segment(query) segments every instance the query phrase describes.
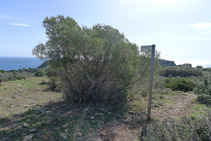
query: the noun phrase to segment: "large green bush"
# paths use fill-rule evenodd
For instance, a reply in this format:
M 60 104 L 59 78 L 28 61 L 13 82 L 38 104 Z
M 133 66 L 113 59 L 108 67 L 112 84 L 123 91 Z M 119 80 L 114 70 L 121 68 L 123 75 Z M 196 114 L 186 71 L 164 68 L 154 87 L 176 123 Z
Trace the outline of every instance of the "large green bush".
M 195 86 L 195 85 L 196 84 L 191 81 L 181 78 L 170 78 L 172 79 L 168 79 L 164 80 L 165 83 L 167 88 L 170 88 L 174 91 L 182 91 L 186 92 L 188 91 L 192 91 Z
M 160 73 L 162 76 L 169 77 L 184 77 L 195 76 L 199 77 L 197 76 L 202 76 L 202 70 L 200 69 L 185 67 L 163 67 L 165 68 L 161 69 Z
M 116 29 L 110 26 L 97 24 L 90 28 L 86 27 L 80 27 L 71 17 L 58 16 L 56 17 L 46 18 L 43 22 L 43 24 L 46 29 L 46 33 L 48 37 L 48 41 L 44 44 L 40 44 L 33 49 L 33 54 L 42 59 L 46 59 L 51 60 L 50 67 L 57 70 L 57 78 L 61 80 L 62 84 L 62 89 L 66 98 L 73 103 L 87 103 L 99 101 L 116 102 L 125 101 L 127 96 L 127 92 L 130 86 L 140 80 L 144 73 L 146 73 L 145 66 L 139 62 L 142 60 L 138 50 L 138 46 L 129 42 L 122 33 L 121 33 Z
M 194 92 L 198 94 L 198 99 L 201 103 L 209 105 L 211 105 L 211 78 L 210 80 L 206 78 L 205 78 L 202 84 L 197 84 L 195 89 Z
M 38 69 L 40 70 L 37 70 L 34 74 L 34 76 L 39 77 L 41 77 L 45 75 L 46 74 L 44 70 Z

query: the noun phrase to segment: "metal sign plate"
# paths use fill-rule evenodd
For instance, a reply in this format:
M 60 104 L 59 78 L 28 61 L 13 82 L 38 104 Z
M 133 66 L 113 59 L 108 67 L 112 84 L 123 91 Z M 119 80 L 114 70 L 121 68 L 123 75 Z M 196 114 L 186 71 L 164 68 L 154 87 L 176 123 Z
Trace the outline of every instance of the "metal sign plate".
M 148 46 L 141 46 L 141 52 L 143 52 L 147 53 L 151 52 L 152 48 L 152 45 Z

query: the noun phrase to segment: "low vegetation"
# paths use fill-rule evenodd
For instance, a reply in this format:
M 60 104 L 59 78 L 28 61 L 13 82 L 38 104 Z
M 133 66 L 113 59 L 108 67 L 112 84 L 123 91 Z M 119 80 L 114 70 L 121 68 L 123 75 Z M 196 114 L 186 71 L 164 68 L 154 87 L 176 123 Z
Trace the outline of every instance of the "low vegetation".
M 37 77 L 46 76 L 46 69 L 40 69 L 34 68 L 36 69 L 28 68 L 30 69 L 26 69 L 12 70 L 7 71 L 5 70 L 0 70 L 0 82 L 14 81 L 17 80 L 26 79 L 28 77 L 34 76 L 33 75 Z
M 201 69 L 197 69 L 188 67 L 166 67 L 164 68 L 160 71 L 160 73 L 161 75 L 167 77 L 187 77 L 194 76 L 198 77 L 202 76 L 202 71 Z
M 172 119 L 170 119 L 166 120 L 161 123 L 155 122 L 153 122 L 144 126 L 141 130 L 140 135 L 140 140 L 143 141 L 152 141 L 156 140 L 163 141 L 181 141 L 179 140 L 185 141 L 196 140 L 196 141 L 200 140 L 207 141 L 211 140 L 211 113 L 200 119 L 195 120 L 187 118 L 184 118 L 180 121 L 176 121 Z
M 39 77 L 46 76 L 46 74 L 44 70 L 40 69 L 34 73 L 34 76 Z
M 11 81 L 7 82 L 3 82 L 0 87 L 0 117 L 3 118 L 9 117 L 15 114 L 20 114 L 28 110 L 28 108 L 38 105 L 41 105 L 47 103 L 51 101 L 56 101 L 61 99 L 62 98 L 61 93 L 50 91 L 48 89 L 48 78 L 46 77 L 27 77 L 26 79 Z
M 0 95 L 3 100 L 0 109 L 1 113 L 0 118 L 1 123 L 0 128 L 0 138 L 6 140 L 23 140 L 23 138 L 29 135 L 33 135 L 33 139 L 38 140 L 80 140 L 87 139 L 88 134 L 99 130 L 100 138 L 112 138 L 111 135 L 106 136 L 107 132 L 103 130 L 105 126 L 111 122 L 115 121 L 126 126 L 131 126 L 131 122 L 134 130 L 146 124 L 145 117 L 146 117 L 147 97 L 130 97 L 129 109 L 123 109 L 120 107 L 106 106 L 102 104 L 92 105 L 83 105 L 79 104 L 73 105 L 62 99 L 62 93 L 49 90 L 49 84 L 48 86 L 49 79 L 46 77 L 27 77 L 26 80 L 19 80 L 7 82 L 3 82 L 0 88 Z M 171 91 L 167 94 L 157 94 L 153 95 L 153 113 L 157 113 L 164 108 L 173 106 L 178 97 L 184 98 L 181 92 L 173 92 Z M 195 103 L 186 116 L 196 120 L 207 114 L 206 105 L 202 106 L 194 100 Z M 116 128 L 114 125 L 110 128 Z M 159 120 L 154 124 L 158 124 Z M 188 129 L 190 125 L 186 128 Z
M 172 79 L 167 79 L 164 81 L 167 88 L 170 88 L 174 91 L 183 91 L 185 92 L 192 91 L 195 86 L 195 85 L 196 84 L 191 81 L 181 78 L 170 78 Z
M 204 104 L 211 105 L 211 78 L 209 81 L 206 77 L 202 83 L 197 85 L 195 89 L 195 93 L 197 93 L 199 95 L 198 98 L 199 101 Z
M 14 72 L 2 72 L 4 73 L 0 73 L 0 82 L 12 81 L 17 80 L 26 79 L 27 74 L 20 73 Z

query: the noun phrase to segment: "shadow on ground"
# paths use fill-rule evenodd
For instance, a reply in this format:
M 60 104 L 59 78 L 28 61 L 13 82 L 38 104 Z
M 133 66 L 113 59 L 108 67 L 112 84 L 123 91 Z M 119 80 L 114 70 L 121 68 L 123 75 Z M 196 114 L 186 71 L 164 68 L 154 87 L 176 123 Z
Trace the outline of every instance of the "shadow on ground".
M 91 106 L 87 107 L 83 106 L 72 105 L 64 101 L 49 103 L 43 106 L 36 106 L 30 109 L 26 112 L 22 114 L 16 115 L 9 118 L 4 118 L 0 119 L 0 141 L 22 140 L 29 135 L 33 136 L 32 140 L 49 140 L 53 141 L 64 140 L 87 140 L 92 138 L 96 135 L 103 140 L 104 138 L 108 138 L 110 140 L 115 140 L 115 131 L 110 129 L 115 129 L 114 126 L 118 127 L 124 124 L 129 128 L 127 129 L 132 129 L 136 126 L 133 125 L 140 122 L 139 118 L 134 121 L 133 116 L 130 116 L 130 118 L 126 118 L 126 111 L 113 111 L 108 107 L 104 107 L 100 105 Z M 136 115 L 133 113 L 130 115 Z

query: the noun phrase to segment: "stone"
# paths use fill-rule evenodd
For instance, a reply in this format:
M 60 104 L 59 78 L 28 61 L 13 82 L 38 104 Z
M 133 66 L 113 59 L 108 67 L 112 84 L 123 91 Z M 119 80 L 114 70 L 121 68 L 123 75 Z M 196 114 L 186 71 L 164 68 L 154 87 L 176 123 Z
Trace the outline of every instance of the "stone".
M 102 113 L 95 113 L 96 116 L 104 116 L 104 114 Z
M 133 111 L 129 111 L 129 114 L 135 114 L 135 112 Z
M 125 125 L 126 124 L 130 122 L 130 119 L 125 119 L 127 120 L 124 120 Z
M 13 129 L 17 127 L 17 124 L 13 124 L 11 127 L 11 129 Z
M 106 110 L 102 108 L 100 108 L 98 109 L 104 112 Z
M 89 107 L 87 107 L 82 110 L 85 112 L 89 110 Z
M 33 138 L 33 134 L 30 135 L 26 136 L 25 136 L 23 140 L 24 141 L 29 141 Z
M 65 133 L 60 132 L 60 136 L 65 139 L 69 139 L 68 138 Z
M 49 119 L 44 123 L 47 125 L 52 123 L 57 119 L 55 118 L 51 118 Z
M 26 128 L 30 126 L 26 123 L 23 123 L 23 127 Z
M 106 134 L 106 132 L 105 131 L 101 131 L 100 134 L 100 136 L 105 136 Z
M 69 129 L 65 129 L 65 133 L 68 133 Z
M 29 122 L 32 120 L 28 119 L 26 120 Z
M 28 131 L 31 133 L 33 133 L 37 131 L 37 130 L 33 128 Z
M 45 112 L 45 109 L 41 108 L 43 109 L 40 109 L 40 111 L 41 115 L 45 114 L 46 110 Z
M 77 132 L 76 135 L 76 136 L 81 137 L 82 135 L 82 133 L 81 132 Z
M 121 118 L 123 117 L 119 114 L 117 114 L 115 115 L 119 118 Z
M 25 105 L 24 108 L 28 108 L 29 105 Z

